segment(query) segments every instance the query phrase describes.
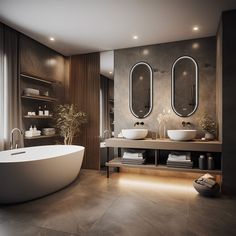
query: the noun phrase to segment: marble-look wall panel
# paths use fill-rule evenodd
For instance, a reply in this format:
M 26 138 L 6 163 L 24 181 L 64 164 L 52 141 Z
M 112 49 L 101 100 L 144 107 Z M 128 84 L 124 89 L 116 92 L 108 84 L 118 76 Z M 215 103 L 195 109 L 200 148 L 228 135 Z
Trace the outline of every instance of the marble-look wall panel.
M 199 130 L 198 136 L 202 135 L 199 125 L 199 119 L 204 112 L 206 112 L 216 120 L 216 41 L 215 37 L 204 38 L 168 43 L 116 50 L 115 55 L 114 89 L 115 95 L 115 137 L 124 128 L 131 128 L 138 119 L 131 114 L 129 107 L 129 76 L 130 70 L 134 64 L 140 61 L 145 61 L 153 68 L 153 109 L 150 115 L 142 120 L 150 131 L 158 131 L 158 126 L 157 117 L 164 110 L 166 111 L 171 110 L 170 119 L 167 126 L 168 129 L 173 128 L 181 128 L 181 121 L 188 121 L 192 123 L 194 128 Z M 197 62 L 199 69 L 199 105 L 197 111 L 190 117 L 185 118 L 177 116 L 172 110 L 171 105 L 171 69 L 174 62 L 177 58 L 184 55 L 192 56 Z

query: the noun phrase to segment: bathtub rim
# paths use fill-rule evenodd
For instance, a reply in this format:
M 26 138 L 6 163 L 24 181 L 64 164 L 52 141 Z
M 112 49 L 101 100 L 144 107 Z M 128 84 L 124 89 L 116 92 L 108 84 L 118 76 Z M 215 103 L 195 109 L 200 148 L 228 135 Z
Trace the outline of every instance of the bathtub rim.
M 5 150 L 0 152 L 0 164 L 2 165 L 7 164 L 14 164 L 18 163 L 33 162 L 46 160 L 56 158 L 63 156 L 70 155 L 68 154 L 73 154 L 77 152 L 83 151 L 83 152 L 85 151 L 85 147 L 84 146 L 76 145 L 64 145 L 61 144 L 57 145 L 44 145 L 38 146 L 26 147 L 15 149 L 9 150 Z M 56 146 L 64 147 L 63 146 L 75 147 L 79 148 L 79 149 L 64 153 L 58 154 L 60 153 L 55 154 L 51 154 L 51 156 L 50 157 L 42 158 L 35 159 L 21 160 L 17 158 L 17 154 L 15 157 L 16 157 L 14 161 L 2 161 L 1 158 L 2 158 L 1 155 L 2 152 L 7 152 L 11 153 L 12 152 L 18 152 L 26 150 L 28 150 L 36 148 L 45 147 L 43 148 L 49 147 L 47 148 L 54 147 Z

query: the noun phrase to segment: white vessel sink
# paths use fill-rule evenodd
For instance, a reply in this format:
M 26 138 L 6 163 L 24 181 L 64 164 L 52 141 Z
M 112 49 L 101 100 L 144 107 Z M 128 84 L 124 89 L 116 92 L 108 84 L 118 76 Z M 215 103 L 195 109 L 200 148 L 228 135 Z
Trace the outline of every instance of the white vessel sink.
M 188 141 L 194 139 L 196 137 L 197 131 L 195 130 L 167 130 L 168 137 L 172 140 L 179 141 Z
M 124 138 L 129 139 L 143 139 L 147 136 L 148 132 L 148 130 L 146 129 L 122 129 L 122 134 Z

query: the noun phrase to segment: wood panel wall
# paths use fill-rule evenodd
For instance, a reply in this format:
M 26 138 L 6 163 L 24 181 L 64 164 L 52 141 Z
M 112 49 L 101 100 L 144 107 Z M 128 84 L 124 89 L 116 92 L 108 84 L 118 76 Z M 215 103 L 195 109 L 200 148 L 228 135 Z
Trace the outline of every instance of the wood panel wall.
M 22 34 L 20 36 L 20 48 L 19 63 L 20 73 L 22 73 L 42 78 L 46 80 L 52 80 L 57 81 L 57 86 L 55 90 L 56 96 L 62 104 L 64 102 L 65 92 L 64 87 L 65 89 L 65 82 L 66 72 L 65 67 L 66 61 L 64 56 L 42 44 Z
M 91 53 L 93 54 L 79 55 L 75 55 L 70 58 L 70 69 L 69 90 L 69 94 L 68 98 L 70 102 L 78 105 L 80 109 L 87 113 L 88 117 L 88 121 L 81 130 L 81 132 L 78 138 L 76 138 L 74 144 L 81 145 L 85 146 L 85 154 L 83 162 L 82 168 L 91 169 L 99 169 L 99 159 L 100 161 L 99 153 L 100 149 L 99 134 L 99 129 L 100 121 L 99 117 L 100 85 L 99 81 L 100 71 L 100 62 L 99 53 Z

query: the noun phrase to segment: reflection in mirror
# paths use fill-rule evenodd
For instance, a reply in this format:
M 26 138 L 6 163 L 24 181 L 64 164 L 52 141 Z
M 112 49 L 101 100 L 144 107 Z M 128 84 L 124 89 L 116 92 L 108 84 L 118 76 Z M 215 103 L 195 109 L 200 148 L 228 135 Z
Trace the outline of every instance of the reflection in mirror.
M 172 104 L 172 108 L 176 114 L 182 117 L 187 117 L 193 114 L 196 110 L 198 106 L 198 67 L 196 61 L 192 58 L 188 56 L 182 56 L 175 61 L 172 67 L 172 96 L 171 100 Z
M 133 115 L 138 118 L 143 118 L 147 117 L 150 113 L 152 109 L 152 70 L 149 64 L 148 64 L 144 62 L 139 62 L 133 66 L 130 72 L 129 91 L 129 103 L 130 109 Z

